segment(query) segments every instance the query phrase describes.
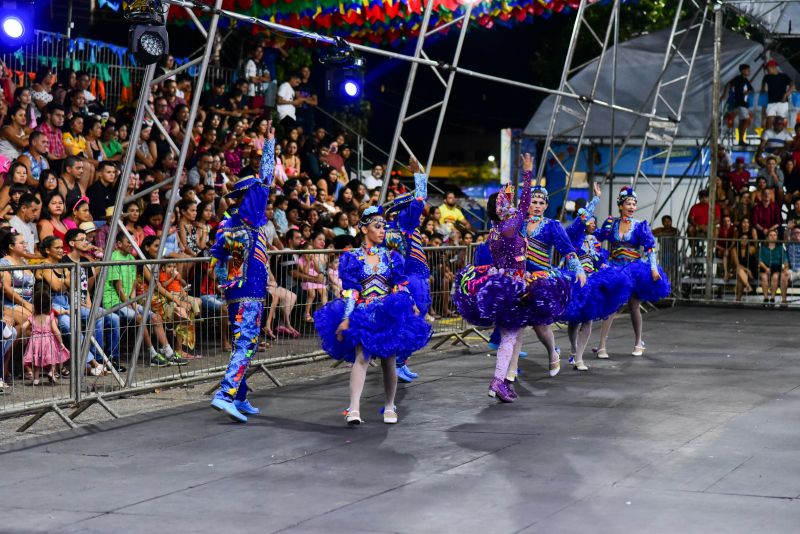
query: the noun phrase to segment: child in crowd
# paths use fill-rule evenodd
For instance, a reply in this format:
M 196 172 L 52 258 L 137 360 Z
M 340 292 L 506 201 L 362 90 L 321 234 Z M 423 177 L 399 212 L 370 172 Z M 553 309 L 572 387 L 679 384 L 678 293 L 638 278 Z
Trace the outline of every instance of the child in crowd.
M 49 294 L 44 291 L 38 291 L 34 293 L 32 302 L 35 313 L 23 324 L 21 330 L 32 329 L 23 360 L 25 364 L 33 367 L 33 386 L 40 385 L 39 373 L 42 368 L 48 367 L 47 380 L 53 385 L 58 384 L 55 375 L 55 368 L 69 360 L 70 354 L 63 342 L 52 307 Z
M 301 255 L 298 261 L 302 272 L 310 277 L 316 278 L 322 276 L 322 282 L 312 281 L 306 281 L 302 282 L 302 287 L 306 292 L 307 295 L 305 309 L 305 321 L 310 323 L 314 321 L 311 314 L 313 308 L 313 304 L 317 297 L 321 304 L 326 305 L 328 298 L 325 277 L 327 273 L 327 261 L 326 254 L 311 254 Z M 326 240 L 323 232 L 315 232 L 311 237 L 306 248 L 310 250 L 323 250 L 326 246 Z

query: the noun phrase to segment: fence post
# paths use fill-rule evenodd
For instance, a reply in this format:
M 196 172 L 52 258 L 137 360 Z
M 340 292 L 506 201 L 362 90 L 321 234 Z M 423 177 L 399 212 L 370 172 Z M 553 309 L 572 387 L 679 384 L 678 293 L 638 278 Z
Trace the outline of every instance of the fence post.
M 86 362 L 78 362 L 81 357 L 80 348 L 80 335 L 84 327 L 81 323 L 81 311 L 79 264 L 70 264 L 70 290 L 69 294 L 70 316 L 70 320 L 72 327 L 70 335 L 70 345 L 69 349 L 72 356 L 70 365 L 72 381 L 72 395 L 75 403 L 79 403 L 82 397 L 81 384 Z M 94 330 L 88 324 L 85 326 L 87 333 Z

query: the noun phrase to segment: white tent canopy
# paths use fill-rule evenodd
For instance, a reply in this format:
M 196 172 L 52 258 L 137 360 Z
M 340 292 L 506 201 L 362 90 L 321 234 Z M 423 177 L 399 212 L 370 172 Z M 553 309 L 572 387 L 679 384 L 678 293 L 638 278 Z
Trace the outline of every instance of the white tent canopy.
M 634 110 L 650 111 L 652 103 L 649 93 L 655 85 L 662 67 L 670 31 L 664 30 L 639 37 L 618 45 L 615 103 Z M 713 31 L 707 27 L 703 33 L 688 90 L 683 115 L 675 138 L 687 140 L 703 140 L 707 136 L 711 114 L 711 98 L 713 71 Z M 763 71 L 760 67 L 764 62 L 764 46 L 726 29 L 722 35 L 721 76 L 723 85 L 737 75 L 739 64 L 746 63 L 751 65 L 751 80 L 756 91 L 760 91 Z M 577 100 L 562 98 L 562 112 L 558 114 L 554 133 L 556 139 L 571 139 L 579 134 L 579 121 L 569 110 L 580 110 Z M 594 105 L 586 129 L 587 138 L 608 140 L 611 136 L 611 109 Z M 551 95 L 544 100 L 525 129 L 526 136 L 546 138 L 556 96 Z M 648 122 L 631 113 L 616 112 L 614 137 L 623 137 L 632 129 L 633 138 L 644 136 Z M 611 47 L 606 53 L 601 69 L 596 98 L 606 102 L 611 102 L 613 52 Z M 570 86 L 579 94 L 589 94 L 600 60 L 596 58 L 569 80 Z M 677 102 L 683 84 L 671 84 L 662 88 L 662 93 L 668 102 Z M 797 71 L 779 54 L 772 53 L 771 57 L 777 60 L 782 71 L 800 82 Z M 695 33 L 690 32 L 683 42 L 681 53 L 686 57 L 691 57 L 691 49 L 696 41 Z M 670 80 L 685 72 L 685 66 L 681 67 L 674 60 L 663 79 Z M 669 117 L 672 113 L 661 104 L 656 114 Z

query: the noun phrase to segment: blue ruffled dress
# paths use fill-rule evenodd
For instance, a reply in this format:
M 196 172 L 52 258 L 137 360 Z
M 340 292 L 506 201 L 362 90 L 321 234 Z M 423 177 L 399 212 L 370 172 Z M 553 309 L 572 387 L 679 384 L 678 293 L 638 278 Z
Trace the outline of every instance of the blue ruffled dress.
M 655 245 L 655 239 L 647 222 L 633 219 L 629 231 L 623 235 L 619 234 L 620 218 L 609 217 L 595 235 L 599 241 L 608 240 L 610 245 L 610 254 L 609 265 L 621 267 L 631 280 L 632 294 L 642 301 L 647 302 L 656 302 L 671 295 L 671 287 L 667 276 L 658 264 L 654 249 Z M 653 282 L 652 275 L 652 269 L 657 269 L 661 276 L 660 280 Z
M 530 325 L 547 325 L 556 322 L 565 312 L 571 296 L 574 277 L 582 270 L 574 248 L 564 229 L 559 222 L 548 218 L 543 218 L 533 232 L 527 233 L 528 219 L 520 231 L 526 242 L 526 269 L 533 279 L 528 288 L 532 315 Z M 563 271 L 553 267 L 551 252 L 554 248 L 563 256 L 566 267 Z
M 564 314 L 558 320 L 570 323 L 581 323 L 606 318 L 612 315 L 630 298 L 632 289 L 631 281 L 623 268 L 607 264 L 608 254 L 594 235 L 586 234 L 585 223 L 592 216 L 600 197 L 595 197 L 587 206 L 582 217 L 576 218 L 566 230 L 567 234 L 578 252 L 578 258 L 587 277 L 586 283 L 582 288 L 577 280 L 573 284 L 571 297 Z
M 362 249 L 347 252 L 341 256 L 338 270 L 343 289 L 343 297 L 327 304 L 314 313 L 314 323 L 323 348 L 333 359 L 354 362 L 356 357 L 356 348 L 361 345 L 365 358 L 393 358 L 398 354 L 408 354 L 423 348 L 431 338 L 432 328 L 424 319 L 424 315 L 414 313 L 414 302 L 408 290 L 403 258 L 395 251 L 390 251 L 383 247 L 375 247 L 379 261 L 376 270 L 366 262 L 367 252 Z M 349 328 L 343 332 L 343 341 L 337 340 L 336 331 L 343 319 L 349 306 L 353 306 L 349 319 Z

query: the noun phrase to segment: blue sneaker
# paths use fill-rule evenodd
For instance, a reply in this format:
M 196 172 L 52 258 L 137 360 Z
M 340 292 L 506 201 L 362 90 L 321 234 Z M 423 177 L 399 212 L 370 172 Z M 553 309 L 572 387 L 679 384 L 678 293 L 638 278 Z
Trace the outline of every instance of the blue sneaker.
M 519 357 L 522 358 L 526 358 L 528 355 L 528 353 L 524 351 L 520 351 L 519 353 Z
M 406 365 L 401 367 L 397 368 L 397 372 L 398 380 L 405 383 L 411 383 L 415 377 L 410 375 L 407 371 L 409 370 Z
M 261 413 L 259 408 L 254 407 L 247 399 L 243 401 L 235 401 L 233 403 L 237 410 L 243 414 L 250 415 L 258 415 Z
M 488 347 L 492 350 L 498 350 L 499 348 L 499 344 L 498 344 L 490 342 L 488 343 Z
M 215 396 L 211 403 L 212 408 L 216 410 L 224 413 L 230 417 L 233 421 L 241 423 L 247 423 L 247 417 L 238 411 L 233 402 L 223 397 L 219 397 Z
M 419 375 L 411 370 L 409 369 L 407 365 L 404 365 L 405 371 L 407 375 L 415 379 L 418 378 Z

